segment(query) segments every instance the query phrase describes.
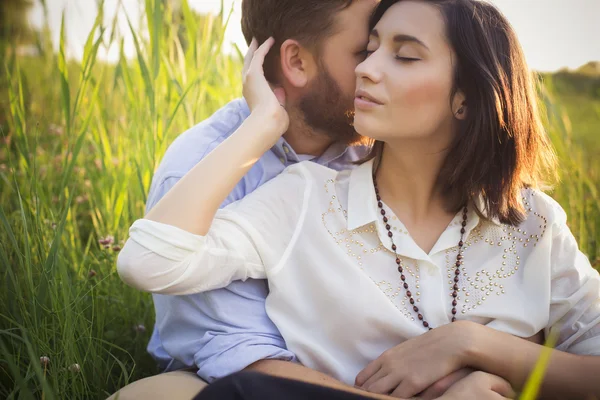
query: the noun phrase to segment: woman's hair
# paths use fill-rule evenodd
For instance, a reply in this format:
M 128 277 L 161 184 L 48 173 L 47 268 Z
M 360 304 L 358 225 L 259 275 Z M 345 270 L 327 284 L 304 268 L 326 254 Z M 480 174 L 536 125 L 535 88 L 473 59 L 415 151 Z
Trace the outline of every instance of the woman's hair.
M 555 155 L 541 122 L 533 76 L 527 65 L 519 42 L 513 29 L 505 17 L 491 4 L 475 0 L 420 0 L 439 9 L 445 21 L 447 38 L 456 55 L 454 62 L 454 84 L 449 103 L 449 107 L 456 92 L 462 91 L 466 98 L 467 111 L 465 119 L 459 122 L 457 134 L 439 174 L 438 179 L 451 210 L 455 211 L 477 196 L 482 196 L 486 208 L 485 213 L 488 218 L 497 218 L 503 223 L 517 225 L 525 219 L 525 213 L 521 191 L 525 187 L 539 187 L 544 177 L 555 178 Z M 370 20 L 370 29 L 374 28 L 388 8 L 401 0 L 382 0 Z M 379 157 L 383 150 L 383 143 L 375 141 L 370 154 L 364 161 Z

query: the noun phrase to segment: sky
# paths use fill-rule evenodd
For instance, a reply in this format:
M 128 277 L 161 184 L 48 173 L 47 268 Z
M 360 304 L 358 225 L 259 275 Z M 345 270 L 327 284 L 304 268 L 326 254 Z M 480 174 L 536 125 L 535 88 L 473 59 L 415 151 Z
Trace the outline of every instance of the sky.
M 538 71 L 555 71 L 562 68 L 574 69 L 590 61 L 600 61 L 600 0 L 490 0 L 505 14 L 515 29 L 524 49 L 530 67 Z M 47 0 L 50 27 L 53 34 L 54 42 L 58 43 L 62 13 L 65 12 L 67 31 L 68 52 L 71 57 L 81 58 L 83 46 L 97 14 L 94 0 Z M 225 37 L 226 49 L 231 47 L 230 43 L 236 43 L 243 51 L 247 48 L 241 32 L 240 23 L 240 0 L 223 0 L 227 11 L 232 7 L 234 12 Z M 198 11 L 218 13 L 221 0 L 188 0 L 190 7 Z M 122 7 L 130 17 L 135 28 L 140 15 L 139 0 L 121 0 Z M 119 0 L 105 0 L 105 19 L 110 19 L 115 14 Z M 101 50 L 100 57 L 110 61 L 117 60 L 119 50 L 114 46 L 111 50 Z M 43 18 L 42 6 L 36 5 L 31 14 L 32 23 L 39 26 Z M 119 11 L 119 23 L 122 32 L 129 32 L 124 11 Z M 126 54 L 134 54 L 133 44 L 130 37 L 125 37 Z

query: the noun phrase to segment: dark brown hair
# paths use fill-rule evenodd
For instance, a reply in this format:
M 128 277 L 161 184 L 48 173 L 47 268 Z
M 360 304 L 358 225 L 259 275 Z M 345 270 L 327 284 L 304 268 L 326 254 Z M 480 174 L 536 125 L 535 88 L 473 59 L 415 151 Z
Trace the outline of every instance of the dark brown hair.
M 468 111 L 464 121 L 460 121 L 458 132 L 438 176 L 438 181 L 452 211 L 458 211 L 464 204 L 478 196 L 483 196 L 487 218 L 497 218 L 503 223 L 517 225 L 525 219 L 525 212 L 520 191 L 525 187 L 539 187 L 544 177 L 555 177 L 555 155 L 541 122 L 534 78 L 526 63 L 522 49 L 514 31 L 505 17 L 491 4 L 475 0 L 420 0 L 438 7 L 446 23 L 446 35 L 456 55 L 454 63 L 454 85 L 449 104 L 459 90 L 465 94 Z M 390 6 L 402 0 L 382 0 L 372 17 L 369 25 L 372 30 Z M 383 143 L 375 142 L 370 154 L 363 162 L 382 155 Z
M 353 0 L 242 0 L 242 30 L 248 45 L 254 36 L 260 45 L 272 35 L 275 39 L 275 43 L 265 60 L 264 68 L 267 79 L 272 82 L 276 82 L 276 60 L 278 59 L 280 46 L 285 40 L 292 39 L 297 40 L 317 57 L 320 55 L 320 46 L 323 40 L 336 33 L 338 28 L 335 23 L 335 17 L 338 12 L 350 6 Z

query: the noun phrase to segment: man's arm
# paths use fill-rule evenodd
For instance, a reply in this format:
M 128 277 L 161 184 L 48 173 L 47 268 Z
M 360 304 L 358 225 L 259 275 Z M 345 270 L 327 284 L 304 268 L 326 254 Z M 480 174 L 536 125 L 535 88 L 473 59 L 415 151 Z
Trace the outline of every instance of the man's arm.
M 389 396 L 381 395 L 367 392 L 347 385 L 323 373 L 295 363 L 278 360 L 261 360 L 247 367 L 246 370 L 262 373 L 278 377 L 296 380 L 321 386 L 330 387 L 335 389 L 357 394 L 368 398 L 386 400 L 392 399 L 398 400 Z

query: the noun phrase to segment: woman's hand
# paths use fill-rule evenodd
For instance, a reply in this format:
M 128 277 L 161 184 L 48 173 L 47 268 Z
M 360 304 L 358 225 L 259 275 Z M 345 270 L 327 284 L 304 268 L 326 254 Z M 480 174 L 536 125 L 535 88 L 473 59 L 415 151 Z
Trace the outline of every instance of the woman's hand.
M 418 395 L 419 400 L 431 400 L 438 399 L 447 392 L 449 388 L 450 388 L 467 377 L 476 370 L 469 368 L 464 368 L 454 372 L 447 376 L 439 380 L 430 386 L 425 390 Z
M 275 41 L 270 38 L 257 48 L 257 42 L 254 38 L 249 48 L 244 61 L 243 95 L 249 106 L 252 115 L 265 123 L 264 128 L 280 136 L 287 131 L 289 124 L 289 116 L 285 108 L 285 92 L 281 87 L 273 88 L 269 83 L 265 77 L 263 67 L 265 58 Z
M 494 375 L 479 371 L 472 373 L 452 386 L 448 390 L 439 400 L 495 400 L 510 399 L 514 398 L 515 394 L 510 384 L 504 379 Z
M 369 364 L 356 378 L 356 386 L 373 393 L 384 394 L 390 394 L 394 397 L 409 398 L 420 393 L 441 379 L 465 367 L 470 365 L 469 350 L 475 338 L 482 336 L 478 334 L 478 329 L 482 329 L 481 325 L 466 321 L 460 321 L 440 327 L 409 340 L 383 353 L 380 357 Z

